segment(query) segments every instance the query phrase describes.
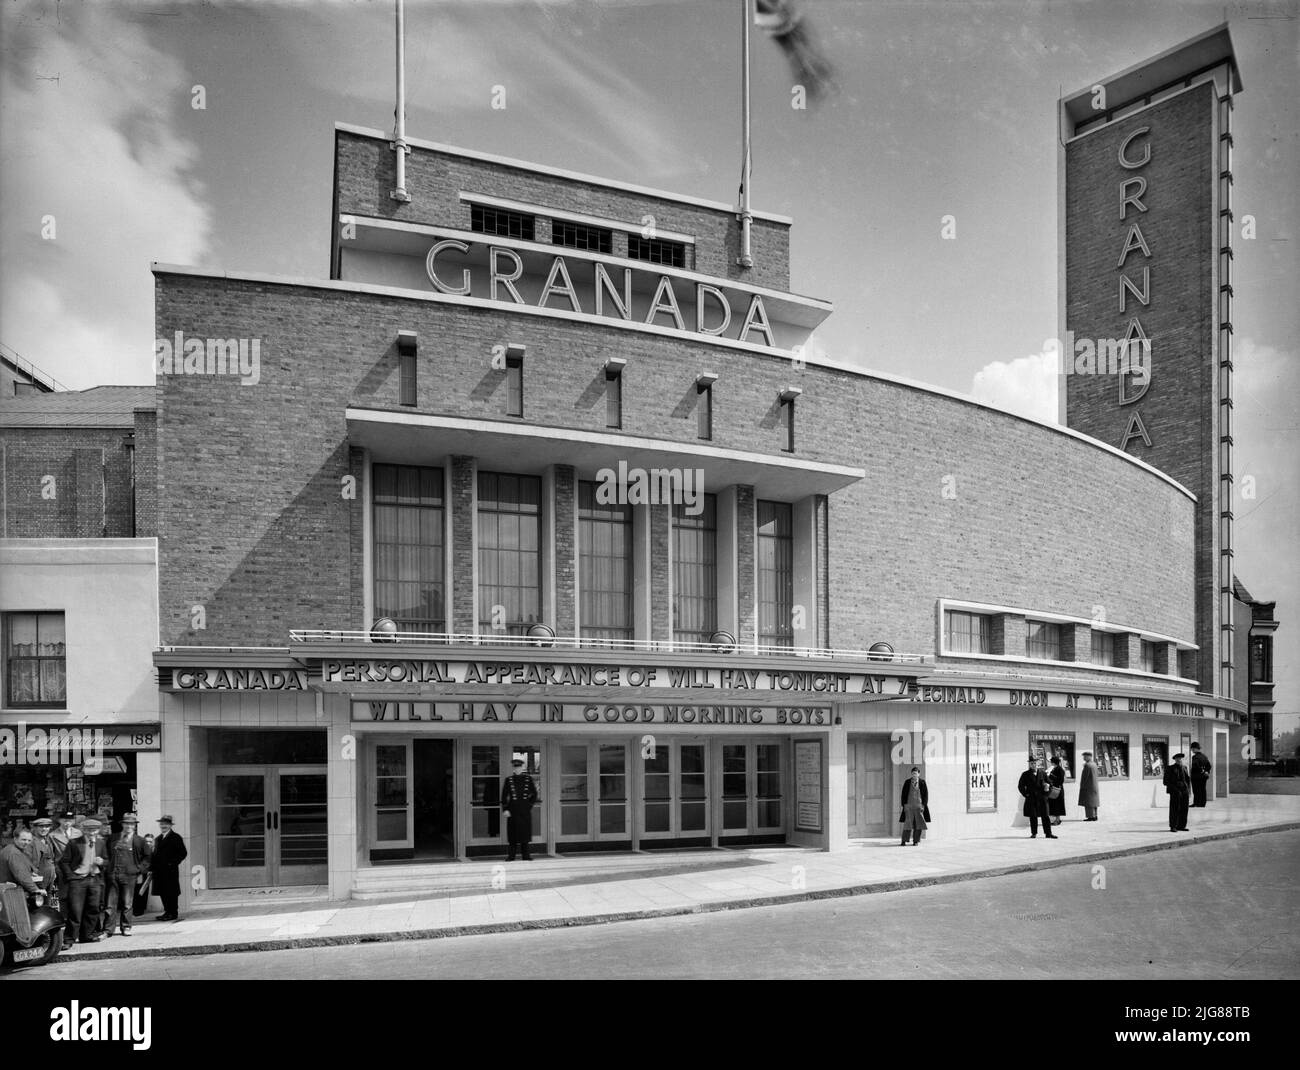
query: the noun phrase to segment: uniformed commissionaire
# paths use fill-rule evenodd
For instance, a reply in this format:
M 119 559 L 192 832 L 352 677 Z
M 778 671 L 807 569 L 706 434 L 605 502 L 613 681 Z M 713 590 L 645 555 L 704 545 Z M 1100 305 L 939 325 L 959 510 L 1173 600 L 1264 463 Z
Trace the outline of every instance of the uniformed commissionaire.
M 523 860 L 530 861 L 531 819 L 531 808 L 538 799 L 538 793 L 533 779 L 524 772 L 525 760 L 516 757 L 512 762 L 514 772 L 503 781 L 501 796 L 501 806 L 508 814 L 507 828 L 509 848 L 508 861 L 515 860 L 517 847 L 522 849 Z

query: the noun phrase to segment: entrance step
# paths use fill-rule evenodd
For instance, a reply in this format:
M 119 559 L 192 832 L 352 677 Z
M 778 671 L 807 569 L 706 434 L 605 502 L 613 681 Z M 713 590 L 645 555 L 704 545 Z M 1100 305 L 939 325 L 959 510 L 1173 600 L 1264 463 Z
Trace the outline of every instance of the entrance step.
M 643 878 L 710 869 L 719 870 L 765 864 L 774 854 L 791 855 L 804 852 L 803 848 L 766 846 L 753 848 L 726 848 L 668 852 L 662 851 L 550 856 L 535 855 L 532 862 L 506 862 L 501 856 L 465 862 L 438 862 L 363 866 L 356 871 L 351 898 L 359 900 L 481 894 L 493 890 L 493 879 L 504 876 L 508 890 Z

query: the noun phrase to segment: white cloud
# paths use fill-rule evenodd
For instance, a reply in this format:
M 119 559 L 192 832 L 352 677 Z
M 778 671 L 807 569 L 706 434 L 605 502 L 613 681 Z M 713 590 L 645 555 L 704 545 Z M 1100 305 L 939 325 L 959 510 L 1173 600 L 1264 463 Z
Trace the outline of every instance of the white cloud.
M 1054 423 L 1058 418 L 1059 358 L 1055 351 L 1046 349 L 1038 354 L 1017 358 L 1010 361 L 994 361 L 987 364 L 974 375 L 971 394 L 976 400 L 1016 414 Z
M 191 81 L 175 57 L 156 48 L 128 13 L 114 7 L 92 5 L 62 12 L 56 22 L 42 5 L 26 5 L 6 12 L 3 29 L 9 55 L 0 84 L 0 144 L 5 145 L 0 202 L 7 240 L 0 251 L 0 319 L 4 342 L 71 388 L 103 382 L 152 382 L 153 280 L 148 267 L 151 260 L 192 263 L 203 259 L 213 221 L 201 187 L 190 177 L 198 149 L 173 129 L 173 108 L 187 106 Z M 41 236 L 49 217 L 53 217 L 54 239 Z

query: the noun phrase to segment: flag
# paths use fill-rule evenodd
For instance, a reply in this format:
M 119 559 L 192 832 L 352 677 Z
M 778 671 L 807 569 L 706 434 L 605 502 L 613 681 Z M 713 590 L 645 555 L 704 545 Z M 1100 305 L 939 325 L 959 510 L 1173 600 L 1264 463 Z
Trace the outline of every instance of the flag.
M 755 24 L 769 34 L 781 49 L 789 64 L 796 83 L 803 86 L 811 102 L 834 90 L 833 68 L 819 46 L 812 28 L 801 8 L 798 0 L 755 0 Z

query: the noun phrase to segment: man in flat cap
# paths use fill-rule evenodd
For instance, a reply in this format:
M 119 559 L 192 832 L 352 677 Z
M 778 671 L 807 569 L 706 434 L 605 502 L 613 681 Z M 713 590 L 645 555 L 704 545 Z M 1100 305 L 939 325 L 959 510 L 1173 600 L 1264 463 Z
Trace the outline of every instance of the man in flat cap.
M 1206 807 L 1207 797 L 1207 785 L 1212 766 L 1209 760 L 1202 751 L 1201 744 L 1195 741 L 1190 744 L 1192 753 L 1190 760 L 1190 777 L 1192 796 L 1191 806 L 1201 808 Z
M 24 828 L 13 833 L 13 840 L 0 849 L 0 883 L 11 883 L 19 885 L 27 894 L 33 894 L 42 888 L 42 879 L 32 862 L 28 852 L 33 836 L 29 829 Z
M 30 848 L 27 852 L 37 870 L 44 879 L 44 889 L 52 895 L 57 894 L 58 881 L 55 857 L 55 847 L 51 839 L 53 820 L 48 817 L 41 817 L 32 822 L 33 839 Z
M 502 782 L 501 807 L 509 814 L 507 825 L 509 847 L 508 862 L 515 859 L 517 847 L 521 848 L 523 861 L 531 861 L 530 849 L 531 831 L 531 810 L 538 797 L 536 786 L 532 779 L 525 771 L 526 762 L 517 756 L 512 762 L 513 773 Z
M 1191 786 L 1189 773 L 1183 763 L 1186 754 L 1179 752 L 1173 756 L 1173 763 L 1166 768 L 1163 779 L 1169 798 L 1169 823 L 1171 832 L 1187 831 L 1187 826 L 1190 788 Z
M 94 818 L 85 818 L 79 828 L 74 825 L 68 831 L 69 841 L 59 863 L 60 874 L 67 888 L 67 924 L 65 932 L 65 943 L 72 944 L 79 940 L 83 943 L 98 942 L 103 938 L 99 931 L 102 899 L 102 867 L 105 860 L 99 852 L 100 845 L 98 837 L 100 822 Z
M 160 831 L 154 842 L 150 866 L 154 894 L 158 895 L 162 901 L 164 911 L 155 918 L 160 921 L 179 921 L 178 910 L 180 887 L 179 866 L 187 856 L 187 850 L 181 835 L 174 831 L 172 814 L 164 814 L 158 820 Z
M 123 936 L 131 935 L 134 892 L 136 882 L 148 869 L 152 852 L 143 837 L 138 835 L 138 819 L 133 813 L 122 818 L 121 830 L 109 845 L 106 855 L 107 860 L 105 868 L 106 898 L 105 936 L 112 938 L 116 924 Z

